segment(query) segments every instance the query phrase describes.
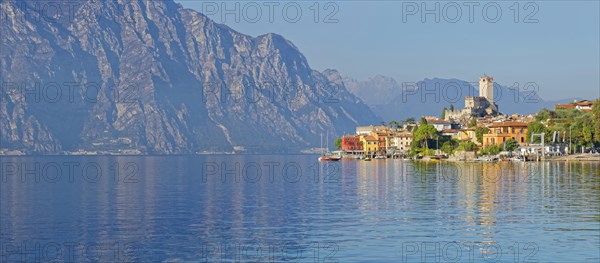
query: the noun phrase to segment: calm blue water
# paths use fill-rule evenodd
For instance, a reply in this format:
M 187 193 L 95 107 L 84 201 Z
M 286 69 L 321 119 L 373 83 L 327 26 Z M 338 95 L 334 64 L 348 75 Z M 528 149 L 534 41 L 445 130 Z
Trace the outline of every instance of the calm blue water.
M 347 160 L 338 163 L 318 164 L 315 156 L 180 156 L 176 157 L 68 157 L 20 158 L 2 157 L 0 199 L 2 262 L 270 262 L 598 262 L 600 255 L 600 163 L 541 163 L 487 164 L 417 163 L 398 160 L 374 160 L 370 162 Z

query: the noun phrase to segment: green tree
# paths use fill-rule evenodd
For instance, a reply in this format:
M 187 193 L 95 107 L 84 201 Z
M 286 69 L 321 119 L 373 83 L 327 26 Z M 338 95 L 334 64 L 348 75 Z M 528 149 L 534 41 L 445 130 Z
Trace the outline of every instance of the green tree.
M 449 111 L 454 111 L 454 106 L 455 105 L 451 104 L 449 109 L 451 110 Z
M 468 126 L 469 128 L 474 127 L 477 125 L 477 119 L 475 118 L 471 118 L 469 121 Z
M 429 150 L 428 141 L 430 139 L 437 139 L 438 137 L 437 131 L 433 125 L 425 124 L 421 124 L 413 134 L 413 142 L 419 142 L 414 144 L 415 148 L 419 148 L 423 146 L 424 143 L 424 145 L 426 150 Z M 411 145 L 411 149 L 412 147 L 413 145 Z
M 500 151 L 500 147 L 494 144 L 487 146 L 482 149 L 481 152 L 482 155 L 495 155 L 499 153 Z
M 511 152 L 512 152 L 518 148 L 518 142 L 514 139 L 511 138 L 505 142 L 505 150 Z
M 340 150 L 342 146 L 342 140 L 343 139 L 339 138 L 335 140 L 334 144 L 337 150 Z
M 474 143 L 470 141 L 465 141 L 467 142 L 461 142 L 456 149 L 456 151 L 474 151 L 478 149 L 477 145 Z
M 582 142 L 584 145 L 588 145 L 592 143 L 593 141 L 593 128 L 591 125 L 585 124 L 584 123 L 582 130 Z
M 441 148 L 442 151 L 447 154 L 450 155 L 453 153 L 457 146 L 451 141 L 447 141 L 445 142 L 444 142 Z
M 415 122 L 415 118 L 411 117 L 408 118 L 404 121 L 409 124 L 414 124 Z
M 528 124 L 526 140 L 530 140 L 532 134 L 537 134 L 544 133 L 546 130 L 546 128 L 541 122 L 537 121 L 533 121 L 535 122 L 531 122 Z M 535 137 L 537 138 L 534 138 L 533 143 L 540 143 L 541 141 L 539 137 Z
M 551 112 L 547 109 L 546 108 L 542 108 L 536 115 L 535 119 L 538 121 L 545 121 L 551 118 L 552 116 Z
M 400 128 L 402 126 L 402 122 L 404 121 L 392 121 L 388 123 L 389 126 L 393 128 Z
M 489 128 L 482 126 L 477 126 L 475 130 L 475 132 L 476 138 L 479 143 L 483 143 L 483 134 L 487 134 L 489 132 Z
M 443 121 L 445 118 L 447 109 L 445 106 L 442 111 L 441 118 Z
M 420 121 L 420 125 L 424 125 L 428 124 L 428 123 L 425 117 L 421 117 Z
M 593 103 L 592 111 L 592 115 L 594 130 L 594 140 L 596 143 L 600 143 L 600 98 Z

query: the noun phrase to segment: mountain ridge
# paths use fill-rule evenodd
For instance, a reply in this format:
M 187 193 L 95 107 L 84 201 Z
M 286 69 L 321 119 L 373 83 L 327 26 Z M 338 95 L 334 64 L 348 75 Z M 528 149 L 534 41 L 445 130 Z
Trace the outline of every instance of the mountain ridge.
M 457 109 L 464 108 L 464 96 L 479 96 L 478 84 L 454 78 L 426 78 L 417 82 L 408 82 L 400 84 L 393 78 L 380 75 L 364 80 L 359 80 L 344 76 L 344 81 L 349 90 L 364 101 L 375 113 L 386 121 L 399 120 L 411 117 L 419 118 L 421 116 L 440 116 L 443 108 L 452 105 Z M 508 87 L 494 82 L 495 100 L 502 114 L 527 114 L 536 113 L 543 108 L 553 108 L 554 104 L 570 102 L 581 98 L 572 98 L 547 101 L 541 98 L 538 93 L 539 88 L 533 82 L 518 88 Z
M 330 134 L 332 139 L 354 126 L 378 120 L 366 105 L 346 90 L 342 83 L 333 83 L 322 73 L 310 68 L 307 60 L 293 43 L 281 36 L 273 33 L 252 37 L 215 22 L 198 12 L 185 8 L 171 0 L 161 1 L 121 1 L 83 2 L 77 9 L 74 18 L 51 21 L 36 18 L 36 13 L 26 9 L 36 1 L 27 1 L 21 6 L 14 0 L 0 3 L 7 22 L 1 25 L 3 34 L 1 61 L 3 83 L 0 110 L 0 148 L 28 153 L 51 154 L 70 152 L 121 152 L 149 154 L 176 154 L 206 152 L 295 152 L 319 146 L 320 134 Z M 46 90 L 56 82 L 62 91 L 72 90 L 56 102 L 43 94 L 41 102 L 29 93 L 33 89 Z

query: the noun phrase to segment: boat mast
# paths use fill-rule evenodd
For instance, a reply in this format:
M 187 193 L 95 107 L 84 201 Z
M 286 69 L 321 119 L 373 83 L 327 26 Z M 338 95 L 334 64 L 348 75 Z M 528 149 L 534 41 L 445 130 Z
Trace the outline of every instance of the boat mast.
M 327 134 L 326 132 L 327 136 L 326 137 L 326 153 L 329 153 L 328 142 L 329 137 L 328 132 L 327 130 Z
M 322 137 L 322 132 L 320 135 L 320 149 L 319 147 L 321 154 L 323 154 L 323 150 Z

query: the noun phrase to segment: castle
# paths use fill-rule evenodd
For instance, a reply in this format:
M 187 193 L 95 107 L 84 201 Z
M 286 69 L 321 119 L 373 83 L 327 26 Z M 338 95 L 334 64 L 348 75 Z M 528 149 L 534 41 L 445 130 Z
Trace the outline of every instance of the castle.
M 445 120 L 465 121 L 473 117 L 483 117 L 487 115 L 496 116 L 499 114 L 498 107 L 494 101 L 494 81 L 492 77 L 485 75 L 479 79 L 479 96 L 469 96 L 465 97 L 465 107 L 461 110 L 446 110 L 445 115 Z

